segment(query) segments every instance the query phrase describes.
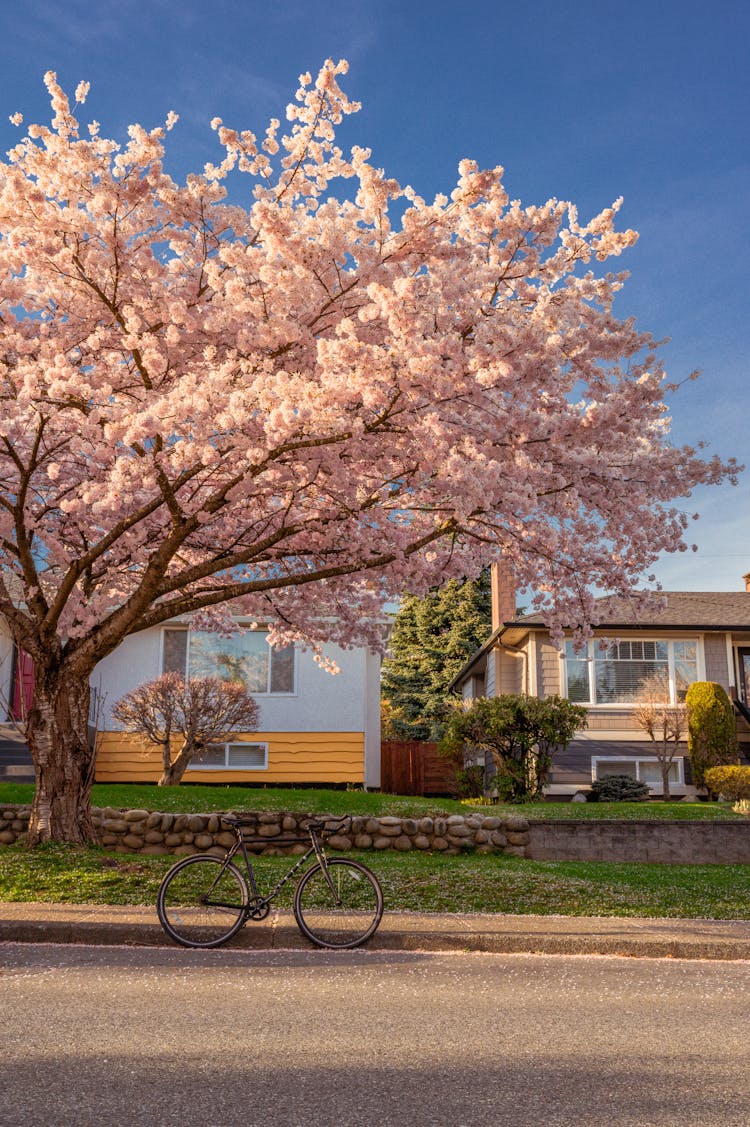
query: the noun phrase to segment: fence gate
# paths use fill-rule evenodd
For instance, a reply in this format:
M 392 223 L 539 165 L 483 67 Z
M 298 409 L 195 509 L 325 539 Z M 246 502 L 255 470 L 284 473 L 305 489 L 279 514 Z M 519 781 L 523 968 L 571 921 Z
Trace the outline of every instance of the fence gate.
M 417 741 L 384 741 L 381 746 L 381 790 L 386 793 L 406 795 L 455 795 L 457 791 L 455 771 L 449 760 L 439 754 L 436 743 Z

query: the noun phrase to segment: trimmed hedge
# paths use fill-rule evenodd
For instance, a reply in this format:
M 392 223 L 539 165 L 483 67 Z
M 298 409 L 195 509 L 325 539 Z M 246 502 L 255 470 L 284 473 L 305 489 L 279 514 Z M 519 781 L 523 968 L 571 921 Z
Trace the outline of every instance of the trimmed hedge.
M 725 765 L 709 768 L 705 773 L 705 783 L 712 793 L 718 794 L 727 800 L 738 801 L 750 799 L 750 766 Z
M 649 798 L 650 790 L 647 785 L 625 774 L 620 775 L 614 774 L 593 782 L 587 801 L 614 801 L 635 802 L 643 801 Z
M 737 764 L 739 760 L 735 717 L 733 707 L 725 690 L 716 682 L 698 681 L 689 686 L 686 695 L 686 703 L 688 723 L 688 748 L 693 779 L 696 786 L 707 785 L 712 792 L 716 793 L 706 777 L 706 772 L 711 768 L 727 764 Z

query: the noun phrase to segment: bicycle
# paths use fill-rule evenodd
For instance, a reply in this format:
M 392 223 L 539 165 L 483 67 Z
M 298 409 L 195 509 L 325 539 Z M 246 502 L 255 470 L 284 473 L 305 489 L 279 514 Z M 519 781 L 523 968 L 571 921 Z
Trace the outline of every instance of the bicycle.
M 178 861 L 164 876 L 157 895 L 157 913 L 163 929 L 173 941 L 190 948 L 215 948 L 231 939 L 249 920 L 258 921 L 265 919 L 277 894 L 314 854 L 317 862 L 299 876 L 292 909 L 299 929 L 314 945 L 331 949 L 349 949 L 363 944 L 375 933 L 383 914 L 383 893 L 377 877 L 363 863 L 344 857 L 326 857 L 322 838 L 341 829 L 346 818 L 312 819 L 305 826 L 309 838 L 297 836 L 247 841 L 242 829 L 257 825 L 257 817 L 226 814 L 220 818 L 233 832 L 236 840 L 223 858 L 210 854 L 195 854 Z M 308 842 L 309 847 L 267 895 L 260 894 L 247 846 L 259 845 L 286 846 Z M 248 881 L 233 860 L 239 853 L 244 859 Z

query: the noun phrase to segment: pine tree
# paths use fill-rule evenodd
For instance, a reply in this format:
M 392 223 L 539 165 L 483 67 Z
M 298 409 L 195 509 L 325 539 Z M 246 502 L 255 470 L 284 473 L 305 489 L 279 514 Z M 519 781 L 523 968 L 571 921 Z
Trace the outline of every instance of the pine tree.
M 438 739 L 442 734 L 448 711 L 448 685 L 457 672 L 488 637 L 491 627 L 491 602 L 489 572 L 484 571 L 478 579 L 452 580 L 421 598 L 406 595 L 395 620 L 382 679 L 383 733 L 386 738 L 425 740 Z

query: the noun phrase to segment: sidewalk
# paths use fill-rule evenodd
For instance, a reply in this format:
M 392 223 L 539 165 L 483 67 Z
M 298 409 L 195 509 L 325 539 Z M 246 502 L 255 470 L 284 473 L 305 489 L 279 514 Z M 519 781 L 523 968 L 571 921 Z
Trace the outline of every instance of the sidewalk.
M 504 953 L 587 954 L 729 960 L 750 960 L 750 921 L 731 921 L 518 915 L 424 915 L 416 913 L 386 912 L 378 931 L 366 948 L 370 950 L 472 951 Z M 153 908 L 94 906 L 36 903 L 0 903 L 0 942 L 23 942 L 122 945 L 173 946 L 163 933 Z M 291 912 L 272 912 L 263 923 L 249 922 L 228 946 L 241 949 L 311 948 L 298 930 Z

